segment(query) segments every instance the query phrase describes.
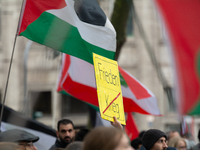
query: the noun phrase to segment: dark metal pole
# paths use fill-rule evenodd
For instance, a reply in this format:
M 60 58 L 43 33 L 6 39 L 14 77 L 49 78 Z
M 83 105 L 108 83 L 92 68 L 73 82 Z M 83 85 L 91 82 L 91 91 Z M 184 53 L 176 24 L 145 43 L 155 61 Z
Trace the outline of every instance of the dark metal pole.
M 13 59 L 15 46 L 17 37 L 17 33 L 15 37 L 15 38 L 12 52 L 11 57 L 9 68 L 7 78 L 5 90 L 4 95 L 2 106 L 1 110 L 0 123 L 0 134 L 1 132 L 1 124 L 3 116 L 3 112 L 5 103 L 6 95 L 7 93 L 8 83 L 10 75 L 11 68 Z
M 22 1 L 22 5 L 19 18 L 18 23 L 17 31 L 16 32 L 14 42 L 13 48 L 12 52 L 11 57 L 9 68 L 7 78 L 5 90 L 3 100 L 0 117 L 0 134 L 1 132 L 1 126 L 3 115 L 3 113 L 5 102 L 7 91 L 8 85 L 10 74 L 12 64 L 14 53 L 16 42 L 20 26 L 21 20 L 21 15 L 23 12 L 24 6 L 25 8 L 24 4 L 24 0 Z

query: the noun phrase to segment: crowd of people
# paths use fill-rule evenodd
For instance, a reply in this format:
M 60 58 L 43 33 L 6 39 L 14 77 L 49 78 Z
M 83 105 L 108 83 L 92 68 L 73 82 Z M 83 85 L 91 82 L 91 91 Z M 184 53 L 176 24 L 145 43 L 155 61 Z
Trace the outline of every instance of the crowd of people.
M 72 121 L 68 119 L 63 119 L 57 122 L 57 130 L 56 132 L 57 138 L 49 149 L 50 150 L 200 150 L 200 143 L 196 144 L 192 138 L 191 134 L 187 133 L 181 136 L 178 131 L 172 131 L 165 133 L 163 131 L 156 129 L 148 129 L 150 130 L 140 132 L 139 136 L 133 140 L 131 142 L 128 137 L 125 133 L 121 124 L 117 120 L 114 116 L 114 122 L 111 123 L 113 127 L 98 127 L 91 130 L 85 129 L 81 129 L 76 132 L 74 125 Z M 0 150 L 37 150 L 33 143 L 39 141 L 39 137 L 23 130 L 19 129 L 12 129 L 0 133 Z M 198 138 L 200 142 L 200 131 L 199 129 Z

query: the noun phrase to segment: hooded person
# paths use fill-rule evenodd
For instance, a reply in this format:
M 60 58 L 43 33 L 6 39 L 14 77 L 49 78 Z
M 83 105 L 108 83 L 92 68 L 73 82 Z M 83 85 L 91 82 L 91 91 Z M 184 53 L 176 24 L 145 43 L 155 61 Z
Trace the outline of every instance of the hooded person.
M 165 133 L 157 129 L 151 129 L 147 130 L 143 135 L 142 138 L 142 145 L 140 149 L 141 150 L 166 150 L 167 146 L 168 147 L 166 143 L 167 139 L 167 137 Z
M 5 131 L 1 133 L 0 134 L 0 142 L 13 142 L 18 144 L 21 148 L 22 150 L 24 146 L 26 150 L 32 149 L 30 150 L 37 150 L 37 148 L 32 144 L 40 139 L 39 138 L 39 137 L 32 134 L 23 130 L 19 129 L 12 129 L 10 130 Z

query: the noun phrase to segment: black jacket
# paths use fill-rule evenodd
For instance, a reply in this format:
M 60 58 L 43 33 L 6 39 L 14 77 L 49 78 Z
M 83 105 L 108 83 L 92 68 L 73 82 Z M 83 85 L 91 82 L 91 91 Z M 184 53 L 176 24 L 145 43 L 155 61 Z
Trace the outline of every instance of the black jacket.
M 140 150 L 148 150 L 142 145 L 140 148 Z
M 193 147 L 192 150 L 200 150 L 200 143 L 199 143 Z
M 53 150 L 57 148 L 65 148 L 68 144 L 62 142 L 57 138 L 54 145 L 53 144 L 49 150 Z

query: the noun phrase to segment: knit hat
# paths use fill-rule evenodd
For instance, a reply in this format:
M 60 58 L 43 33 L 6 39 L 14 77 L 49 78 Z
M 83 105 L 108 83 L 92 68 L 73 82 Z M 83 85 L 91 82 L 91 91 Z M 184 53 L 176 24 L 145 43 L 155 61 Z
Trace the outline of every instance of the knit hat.
M 23 130 L 17 129 L 13 129 L 5 131 L 1 133 L 0 134 L 0 142 L 23 142 L 21 141 L 30 142 L 35 142 L 39 140 L 39 137 L 32 134 Z
M 164 137 L 167 139 L 167 137 L 165 133 L 159 130 L 155 129 L 149 129 L 151 130 L 147 130 L 144 134 L 142 138 L 142 145 L 147 149 L 145 150 L 150 150 L 154 144 L 155 143 L 157 142 L 159 138 Z

